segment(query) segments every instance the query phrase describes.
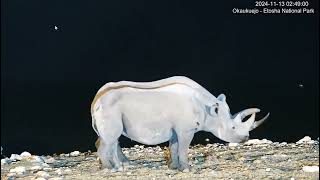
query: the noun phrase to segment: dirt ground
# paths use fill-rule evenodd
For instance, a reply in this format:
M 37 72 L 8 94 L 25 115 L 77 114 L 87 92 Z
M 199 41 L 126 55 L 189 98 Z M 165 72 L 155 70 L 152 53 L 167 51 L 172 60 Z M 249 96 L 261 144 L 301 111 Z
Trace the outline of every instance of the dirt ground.
M 85 152 L 81 153 L 77 152 L 66 154 L 47 156 L 37 156 L 33 155 L 24 157 L 20 160 L 14 160 L 7 158 L 1 160 L 1 179 L 49 179 L 53 180 L 66 179 L 92 179 L 96 180 L 105 179 L 146 179 L 150 180 L 155 179 L 292 179 L 319 179 L 319 141 L 314 141 L 300 144 L 294 143 L 276 143 L 270 142 L 247 144 L 212 144 L 191 146 L 189 149 L 189 161 L 192 167 L 191 172 L 181 172 L 177 170 L 168 169 L 167 162 L 169 152 L 166 148 L 160 147 L 135 146 L 131 148 L 123 148 L 123 152 L 131 161 L 130 165 L 125 166 L 124 172 L 110 172 L 110 170 L 101 170 L 99 161 L 97 159 L 96 152 Z

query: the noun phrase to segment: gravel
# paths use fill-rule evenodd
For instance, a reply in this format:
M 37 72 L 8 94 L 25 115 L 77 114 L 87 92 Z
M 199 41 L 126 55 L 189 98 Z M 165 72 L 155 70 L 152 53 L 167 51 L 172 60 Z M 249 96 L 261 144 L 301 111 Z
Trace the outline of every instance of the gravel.
M 169 152 L 167 148 L 157 146 L 152 147 L 137 145 L 131 148 L 122 148 L 123 152 L 130 160 L 130 164 L 123 166 L 124 172 L 115 172 L 100 169 L 100 164 L 97 157 L 96 152 L 82 152 L 76 151 L 66 154 L 47 156 L 26 155 L 26 153 L 18 155 L 11 155 L 11 158 L 5 158 L 1 160 L 1 179 L 45 179 L 49 180 L 72 179 L 93 179 L 97 180 L 108 179 L 197 179 L 300 179 L 319 179 L 319 144 L 306 137 L 296 143 L 277 143 L 264 139 L 262 140 L 254 139 L 244 143 L 211 144 L 190 146 L 188 155 L 191 168 L 191 172 L 181 172 L 177 170 L 172 170 L 168 168 L 167 163 Z

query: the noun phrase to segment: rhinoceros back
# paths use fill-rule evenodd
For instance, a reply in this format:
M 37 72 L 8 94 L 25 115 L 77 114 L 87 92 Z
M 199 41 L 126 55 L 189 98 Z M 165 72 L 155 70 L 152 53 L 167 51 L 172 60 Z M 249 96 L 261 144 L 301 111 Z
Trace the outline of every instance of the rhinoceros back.
M 171 77 L 160 80 L 149 82 L 138 82 L 128 81 L 110 82 L 101 87 L 98 91 L 91 105 L 91 113 L 92 113 L 96 103 L 100 97 L 106 94 L 109 90 L 121 88 L 126 87 L 131 87 L 141 89 L 153 89 L 175 84 L 183 84 L 188 86 L 194 89 L 199 92 L 205 101 L 212 102 L 212 103 L 215 101 L 216 97 L 214 96 L 199 84 L 189 78 L 182 76 L 174 76 L 172 77 Z

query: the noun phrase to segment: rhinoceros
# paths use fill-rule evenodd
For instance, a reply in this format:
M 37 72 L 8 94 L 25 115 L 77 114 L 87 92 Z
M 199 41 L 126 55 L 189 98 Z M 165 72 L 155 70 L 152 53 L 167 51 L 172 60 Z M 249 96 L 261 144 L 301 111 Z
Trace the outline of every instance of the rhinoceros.
M 228 142 L 242 142 L 248 140 L 250 131 L 254 129 L 264 122 L 268 118 L 269 113 L 259 121 L 255 121 L 255 114 L 261 111 L 257 108 L 252 108 L 246 109 L 233 115 L 231 113 L 224 94 L 215 97 L 203 87 L 194 81 L 184 76 L 174 76 L 169 78 L 150 82 L 136 82 L 128 81 L 110 82 L 106 84 L 98 90 L 91 105 L 92 126 L 99 138 L 96 145 L 98 146 L 97 154 L 100 159 L 103 168 L 111 169 L 114 171 L 122 171 L 124 163 L 128 163 L 128 160 L 122 151 L 119 145 L 118 138 L 122 135 L 140 143 L 148 145 L 155 145 L 169 141 L 170 154 L 169 168 L 178 169 L 185 172 L 190 170 L 187 157 L 188 149 L 195 133 L 199 131 L 206 131 L 211 133 L 222 140 Z M 243 122 L 244 118 L 249 115 L 251 115 L 249 119 Z

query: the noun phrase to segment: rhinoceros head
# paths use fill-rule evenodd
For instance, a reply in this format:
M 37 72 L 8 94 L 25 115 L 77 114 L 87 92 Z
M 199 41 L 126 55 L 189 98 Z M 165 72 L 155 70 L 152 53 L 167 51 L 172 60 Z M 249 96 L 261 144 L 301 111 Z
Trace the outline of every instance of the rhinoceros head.
M 230 142 L 242 142 L 248 140 L 249 136 L 249 132 L 257 127 L 265 121 L 269 117 L 269 113 L 262 119 L 258 121 L 255 121 L 255 114 L 261 111 L 256 108 L 252 108 L 246 109 L 235 114 L 236 115 L 231 115 L 229 107 L 226 101 L 226 98 L 224 94 L 222 94 L 217 97 L 217 102 L 211 106 L 207 108 L 209 116 L 207 117 L 205 130 L 210 132 L 219 138 L 225 141 Z M 244 121 L 244 117 L 251 115 L 251 116 L 248 120 Z

